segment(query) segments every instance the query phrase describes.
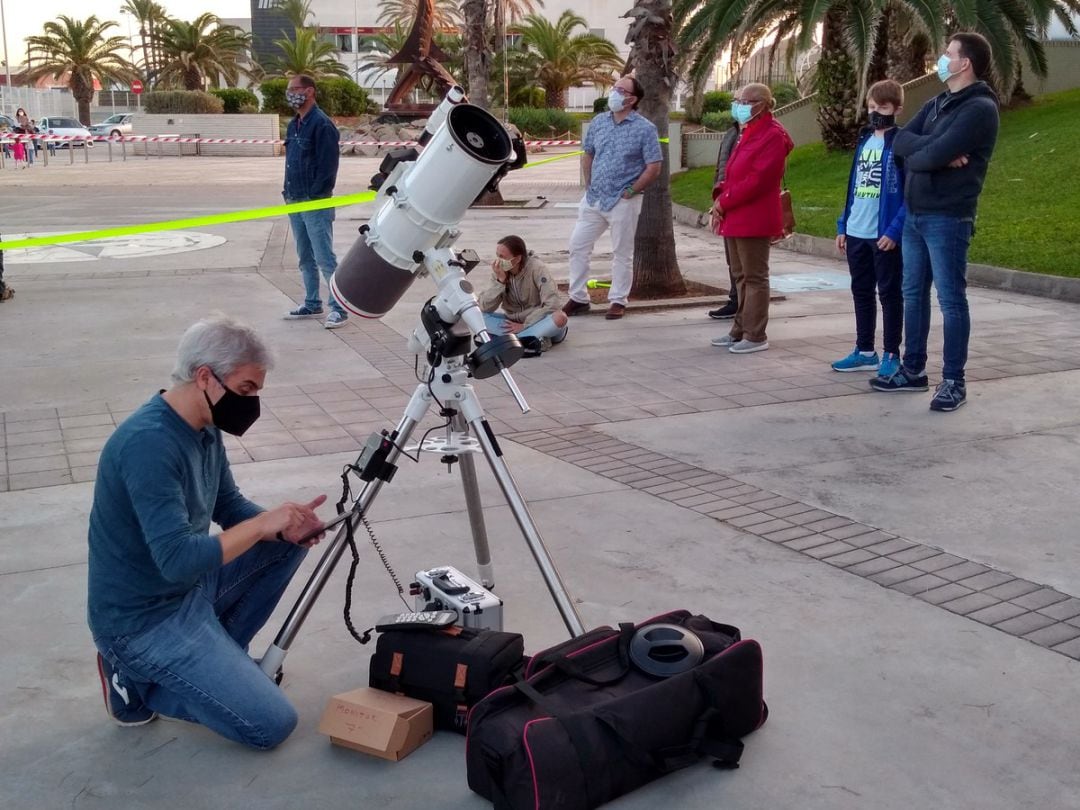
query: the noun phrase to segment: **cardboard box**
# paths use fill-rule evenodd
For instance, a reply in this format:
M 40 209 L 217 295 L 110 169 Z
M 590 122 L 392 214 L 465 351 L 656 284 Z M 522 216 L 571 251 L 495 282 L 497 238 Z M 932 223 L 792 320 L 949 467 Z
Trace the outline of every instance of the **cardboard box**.
M 333 696 L 330 700 L 320 722 L 319 731 L 329 736 L 332 743 L 393 761 L 400 760 L 431 738 L 433 731 L 433 709 L 430 703 L 375 689 L 364 687 Z

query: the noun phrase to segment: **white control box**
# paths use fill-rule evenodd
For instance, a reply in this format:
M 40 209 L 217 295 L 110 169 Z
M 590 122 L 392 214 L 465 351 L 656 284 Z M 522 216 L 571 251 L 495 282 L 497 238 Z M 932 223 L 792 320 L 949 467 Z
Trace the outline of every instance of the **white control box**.
M 456 611 L 458 616 L 457 624 L 463 627 L 501 631 L 503 627 L 503 601 L 493 593 L 452 566 L 442 566 L 417 572 L 416 581 L 419 586 L 419 592 L 414 599 L 417 611 L 446 610 Z

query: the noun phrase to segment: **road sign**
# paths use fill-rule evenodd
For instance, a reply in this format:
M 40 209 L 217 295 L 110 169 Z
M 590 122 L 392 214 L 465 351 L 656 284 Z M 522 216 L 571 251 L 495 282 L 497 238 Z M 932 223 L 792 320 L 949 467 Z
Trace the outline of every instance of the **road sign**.
M 131 90 L 134 94 L 139 95 L 143 92 L 143 83 L 139 80 L 134 80 L 131 84 Z

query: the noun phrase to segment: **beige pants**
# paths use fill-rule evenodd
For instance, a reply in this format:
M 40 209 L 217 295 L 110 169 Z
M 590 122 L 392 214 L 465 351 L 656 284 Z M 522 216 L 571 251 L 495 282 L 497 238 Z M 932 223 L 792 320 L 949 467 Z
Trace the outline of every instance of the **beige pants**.
M 754 342 L 763 342 L 767 340 L 767 329 L 770 294 L 769 279 L 769 264 L 770 240 L 766 237 L 744 238 L 725 238 L 730 264 L 730 269 L 738 294 L 738 309 L 729 334 L 737 340 L 745 339 Z

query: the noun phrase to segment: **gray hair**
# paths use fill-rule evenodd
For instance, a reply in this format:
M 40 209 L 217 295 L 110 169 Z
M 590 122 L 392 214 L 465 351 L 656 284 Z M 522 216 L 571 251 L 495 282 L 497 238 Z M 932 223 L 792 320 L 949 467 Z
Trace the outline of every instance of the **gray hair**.
M 200 367 L 207 366 L 222 380 L 242 365 L 253 364 L 267 370 L 271 369 L 274 361 L 269 349 L 252 327 L 224 316 L 214 316 L 199 321 L 187 329 L 179 343 L 176 363 L 170 378 L 177 384 L 191 382 Z

